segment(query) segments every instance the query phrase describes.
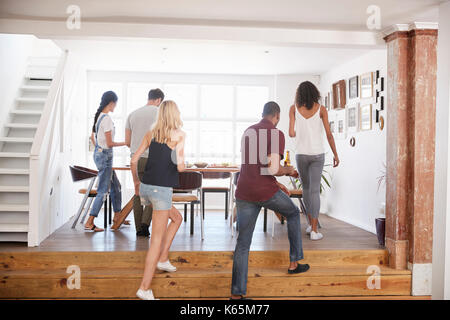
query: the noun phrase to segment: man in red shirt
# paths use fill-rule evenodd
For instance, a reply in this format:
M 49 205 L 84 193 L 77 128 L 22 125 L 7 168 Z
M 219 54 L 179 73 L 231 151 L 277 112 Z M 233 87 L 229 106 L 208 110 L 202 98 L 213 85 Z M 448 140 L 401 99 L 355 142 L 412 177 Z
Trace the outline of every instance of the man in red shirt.
M 239 227 L 239 233 L 234 254 L 231 295 L 231 299 L 243 299 L 247 289 L 248 267 L 248 256 L 256 221 L 262 207 L 281 213 L 287 218 L 288 236 L 290 244 L 290 265 L 288 269 L 289 274 L 305 272 L 309 269 L 309 265 L 298 263 L 303 257 L 300 222 L 300 212 L 298 208 L 287 195 L 288 191 L 285 186 L 277 182 L 275 176 L 289 176 L 298 177 L 298 174 L 292 166 L 280 166 L 280 162 L 284 156 L 285 141 L 284 134 L 276 128 L 280 118 L 280 106 L 274 102 L 269 102 L 264 105 L 263 118 L 260 122 L 250 127 L 245 131 L 241 141 L 242 163 L 236 191 L 237 222 Z

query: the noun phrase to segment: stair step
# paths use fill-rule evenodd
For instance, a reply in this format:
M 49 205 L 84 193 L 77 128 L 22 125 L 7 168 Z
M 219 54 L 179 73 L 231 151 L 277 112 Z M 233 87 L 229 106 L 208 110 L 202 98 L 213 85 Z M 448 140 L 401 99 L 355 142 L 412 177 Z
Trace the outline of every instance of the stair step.
M 33 91 L 48 91 L 50 88 L 50 86 L 42 85 L 43 86 L 33 85 L 24 85 L 20 87 L 22 90 Z
M 14 137 L 0 137 L 0 142 L 20 143 L 33 143 L 34 138 L 30 138 Z
M 21 110 L 15 109 L 10 112 L 10 113 L 20 115 L 42 115 L 42 111 L 36 110 Z
M 29 158 L 30 156 L 30 154 L 28 153 L 22 153 L 4 152 L 0 152 L 0 158 Z
M 29 192 L 29 186 L 0 186 L 0 192 L 19 192 Z
M 15 123 L 7 123 L 6 122 L 5 127 L 11 128 L 22 129 L 36 129 L 38 128 L 38 124 L 33 124 Z
M 28 232 L 28 224 L 12 223 L 0 223 L 0 232 Z
M 0 168 L 0 174 L 9 175 L 27 175 L 31 172 L 30 171 L 29 169 L 24 169 L 4 168 Z
M 115 268 L 129 269 L 139 269 L 145 264 L 146 251 L 134 251 L 82 252 L 35 252 L 31 254 L 26 252 L 17 252 L 12 255 L 3 256 L 0 251 L 0 261 L 7 261 L 10 266 L 16 268 L 44 269 L 49 267 L 56 268 L 65 268 L 72 263 L 84 268 L 90 268 L 94 267 L 107 269 L 113 260 Z M 301 262 L 316 266 L 365 266 L 374 265 L 385 266 L 388 262 L 388 254 L 386 250 L 304 250 L 305 259 Z M 174 251 L 169 253 L 169 257 L 172 263 L 180 265 L 185 269 L 203 268 L 207 269 L 219 266 L 223 268 L 231 268 L 233 263 L 233 252 L 227 251 Z M 249 267 L 275 267 L 284 268 L 289 260 L 289 251 L 251 251 L 249 255 Z
M 18 97 L 20 98 L 16 98 L 17 103 L 18 102 L 27 103 L 45 103 L 46 99 L 47 98 L 34 98 L 22 97 Z
M 305 273 L 294 275 L 288 275 L 286 268 L 249 268 L 248 279 L 248 297 L 281 297 L 320 296 L 351 296 L 410 295 L 411 285 L 411 272 L 407 270 L 396 270 L 381 266 L 381 289 L 368 289 L 366 266 L 353 266 L 329 267 L 324 266 L 316 267 Z M 132 268 L 125 269 L 111 268 L 80 268 L 83 275 L 83 284 L 80 290 L 68 290 L 65 284 L 69 275 L 66 268 L 58 269 L 49 268 L 40 270 L 11 270 L 11 266 L 5 262 L 0 262 L 0 276 L 4 281 L 0 281 L 0 298 L 24 298 L 28 297 L 41 298 L 133 298 L 142 278 L 143 264 L 140 269 Z M 204 269 L 200 268 L 190 269 L 183 267 L 183 263 L 175 264 L 179 270 L 174 273 L 165 273 L 157 271 L 152 282 L 152 288 L 157 298 L 209 298 L 228 297 L 230 290 L 232 273 L 230 268 L 217 267 Z M 117 281 L 119 281 L 121 290 L 117 290 Z
M 27 212 L 29 211 L 29 207 L 28 205 L 24 205 L 6 204 L 0 204 L 0 212 Z

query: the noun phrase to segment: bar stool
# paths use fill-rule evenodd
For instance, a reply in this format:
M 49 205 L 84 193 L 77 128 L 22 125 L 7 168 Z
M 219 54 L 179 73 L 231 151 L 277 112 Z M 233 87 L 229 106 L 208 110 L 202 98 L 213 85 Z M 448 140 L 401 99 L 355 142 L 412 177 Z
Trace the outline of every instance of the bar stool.
M 80 194 L 85 194 L 78 210 L 71 228 L 74 229 L 82 213 L 88 199 L 89 199 L 85 212 L 80 223 L 84 223 L 84 220 L 95 197 L 97 192 L 93 187 L 98 174 L 98 171 L 83 167 L 79 166 L 69 166 L 73 182 L 77 182 L 86 180 L 90 179 L 91 180 L 87 188 L 78 190 Z M 104 206 L 104 227 L 107 228 L 107 222 L 108 202 L 109 204 L 109 221 L 111 224 L 111 200 L 108 193 Z
M 174 190 L 172 201 L 174 203 L 180 204 L 184 204 L 185 211 L 184 212 L 184 217 L 185 223 L 187 220 L 187 205 L 190 205 L 191 209 L 190 220 L 190 234 L 193 235 L 194 233 L 194 209 L 196 204 L 201 205 L 201 197 L 200 192 L 202 185 L 202 175 L 197 172 L 179 172 L 179 187 Z M 204 230 L 203 219 L 201 219 L 201 231 L 202 241 L 204 238 Z M 191 192 L 197 191 L 197 195 Z
M 205 194 L 208 193 L 224 193 L 225 195 L 225 220 L 228 219 L 228 201 L 230 190 L 230 188 L 226 187 L 204 187 L 201 189 L 202 199 L 202 218 L 205 219 Z M 227 172 L 203 172 L 202 175 L 203 175 L 203 179 L 228 179 L 231 177 L 231 173 Z

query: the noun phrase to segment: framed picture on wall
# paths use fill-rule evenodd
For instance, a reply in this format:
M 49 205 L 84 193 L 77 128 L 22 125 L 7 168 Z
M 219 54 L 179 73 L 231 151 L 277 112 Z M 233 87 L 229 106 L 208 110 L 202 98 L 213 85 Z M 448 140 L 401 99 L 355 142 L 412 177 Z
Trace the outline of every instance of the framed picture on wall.
M 357 76 L 355 76 L 349 79 L 349 99 L 354 99 L 358 97 L 358 88 L 359 82 L 358 84 L 359 77 Z
M 360 107 L 360 130 L 363 131 L 371 130 L 372 128 L 372 104 L 368 104 Z
M 336 132 L 336 138 L 339 139 L 345 139 L 346 137 L 346 123 L 345 125 L 346 117 L 346 112 L 345 110 L 341 110 L 337 112 L 336 113 L 336 127 L 337 125 Z
M 331 133 L 334 134 L 336 133 L 336 114 L 335 112 L 331 110 L 328 115 L 328 117 L 330 128 Z
M 347 131 L 350 132 L 357 132 L 359 127 L 359 103 L 355 104 L 349 105 L 347 107 Z
M 363 100 L 365 98 L 369 98 L 373 97 L 373 74 L 374 73 L 370 72 L 361 75 L 360 84 L 360 96 Z
M 330 92 L 328 92 L 329 111 L 330 110 L 333 108 L 333 100 L 332 87 Z
M 346 102 L 346 82 L 345 80 L 341 80 L 333 84 L 333 109 L 341 109 L 345 108 Z

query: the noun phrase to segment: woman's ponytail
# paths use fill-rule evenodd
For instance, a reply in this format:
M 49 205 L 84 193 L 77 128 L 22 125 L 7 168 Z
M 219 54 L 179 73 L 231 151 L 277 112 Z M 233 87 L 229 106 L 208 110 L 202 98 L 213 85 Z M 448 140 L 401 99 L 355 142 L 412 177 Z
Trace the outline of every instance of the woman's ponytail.
M 113 102 L 117 102 L 118 98 L 116 94 L 112 91 L 106 91 L 102 96 L 101 100 L 100 105 L 97 110 L 94 119 L 94 123 L 92 128 L 92 132 L 95 133 L 96 131 L 96 125 L 98 118 L 100 114 L 109 103 Z

